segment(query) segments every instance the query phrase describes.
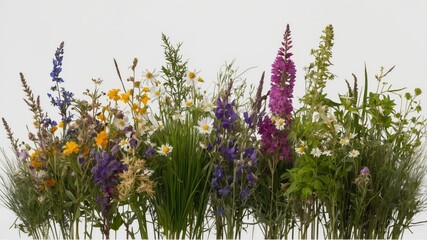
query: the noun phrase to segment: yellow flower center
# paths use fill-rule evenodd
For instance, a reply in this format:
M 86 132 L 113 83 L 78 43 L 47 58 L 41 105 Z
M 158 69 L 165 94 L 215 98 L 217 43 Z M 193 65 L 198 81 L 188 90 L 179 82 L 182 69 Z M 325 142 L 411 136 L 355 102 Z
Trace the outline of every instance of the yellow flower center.
M 146 78 L 151 79 L 153 76 L 154 75 L 150 72 L 147 72 L 146 74 Z
M 201 126 L 201 129 L 205 131 L 207 131 L 209 128 L 210 127 L 206 124 L 205 124 Z
M 186 101 L 185 104 L 186 107 L 190 107 L 192 104 L 192 102 L 190 101 Z
M 168 146 L 163 146 L 162 148 L 162 152 L 167 153 L 169 153 L 170 149 Z
M 188 74 L 188 78 L 193 79 L 196 77 L 195 73 L 193 72 L 189 72 Z
M 277 123 L 279 126 L 283 126 L 284 124 L 284 120 L 283 119 L 279 119 L 278 118 Z

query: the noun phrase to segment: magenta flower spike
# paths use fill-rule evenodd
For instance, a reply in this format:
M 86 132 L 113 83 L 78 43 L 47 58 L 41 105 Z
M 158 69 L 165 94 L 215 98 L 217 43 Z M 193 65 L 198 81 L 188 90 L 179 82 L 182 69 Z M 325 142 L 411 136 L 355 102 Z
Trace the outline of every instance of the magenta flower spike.
M 295 64 L 291 58 L 293 54 L 289 52 L 292 46 L 292 42 L 290 36 L 291 32 L 288 24 L 284 36 L 284 40 L 275 60 L 272 66 L 271 85 L 269 105 L 270 110 L 274 118 L 283 119 L 285 123 L 285 127 L 289 127 L 292 120 L 291 116 L 293 109 L 292 102 L 294 85 L 296 74 Z M 281 130 L 277 129 L 274 123 L 274 119 L 266 116 L 259 126 L 259 134 L 261 134 L 262 143 L 261 147 L 263 151 L 269 154 L 278 153 L 279 160 L 283 160 L 292 161 L 292 152 L 287 141 L 288 132 L 286 128 Z

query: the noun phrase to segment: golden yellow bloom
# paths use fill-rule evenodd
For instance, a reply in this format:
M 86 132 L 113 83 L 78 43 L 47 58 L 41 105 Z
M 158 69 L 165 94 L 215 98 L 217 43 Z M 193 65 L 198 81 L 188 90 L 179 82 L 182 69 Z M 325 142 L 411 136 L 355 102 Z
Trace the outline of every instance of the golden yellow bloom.
M 108 137 L 105 130 L 103 131 L 101 131 L 97 136 L 95 140 L 96 141 L 96 145 L 100 147 L 102 148 L 100 149 L 105 149 L 108 143 Z
M 148 105 L 147 104 L 150 99 L 146 93 L 145 93 L 141 96 L 140 100 L 144 105 Z
M 143 89 L 144 92 L 149 92 L 150 90 L 151 89 L 147 86 L 146 85 Z
M 34 161 L 34 160 L 38 159 L 40 154 L 40 150 L 38 149 L 34 151 L 30 156 L 30 160 Z
M 105 115 L 102 113 L 101 113 L 97 115 L 97 118 L 102 121 L 105 121 L 106 119 Z
M 58 123 L 58 127 L 61 128 L 65 127 L 64 126 L 64 123 L 62 121 Z
M 58 126 L 52 126 L 50 130 L 51 133 L 54 133 L 58 128 Z
M 129 101 L 130 97 L 130 95 L 131 95 L 129 91 L 126 93 L 124 93 L 120 95 L 121 99 L 124 103 L 127 103 Z
M 133 103 L 131 107 L 132 112 L 137 112 L 139 108 L 138 104 L 134 103 Z
M 120 100 L 120 96 L 118 94 L 120 91 L 120 89 L 111 89 L 107 94 L 107 95 L 109 98 L 110 99 L 116 101 Z
M 30 165 L 35 168 L 41 168 L 42 167 L 42 163 L 38 161 L 32 160 L 31 159 Z
M 64 147 L 65 149 L 63 151 L 64 154 L 69 155 L 73 153 L 78 153 L 79 151 L 79 146 L 76 142 L 72 141 L 68 141 Z

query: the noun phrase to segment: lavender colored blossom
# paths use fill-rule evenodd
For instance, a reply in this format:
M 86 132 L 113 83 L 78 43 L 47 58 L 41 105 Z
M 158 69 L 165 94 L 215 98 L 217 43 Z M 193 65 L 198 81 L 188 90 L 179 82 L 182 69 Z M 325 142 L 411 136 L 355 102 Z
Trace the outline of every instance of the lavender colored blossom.
M 370 171 L 368 167 L 365 166 L 361 169 L 360 174 L 361 175 L 365 176 L 370 174 Z

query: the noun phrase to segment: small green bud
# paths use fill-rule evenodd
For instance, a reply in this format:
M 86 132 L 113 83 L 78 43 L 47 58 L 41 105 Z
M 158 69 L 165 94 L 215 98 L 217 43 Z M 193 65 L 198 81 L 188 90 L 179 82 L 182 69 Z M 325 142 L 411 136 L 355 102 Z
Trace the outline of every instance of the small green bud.
M 422 110 L 422 107 L 419 105 L 417 105 L 415 109 L 418 113 Z
M 406 100 L 410 100 L 411 99 L 411 95 L 408 91 L 406 94 L 405 92 L 405 96 Z
M 415 92 L 415 96 L 418 96 L 422 94 L 422 92 L 420 88 L 417 88 L 413 91 Z

